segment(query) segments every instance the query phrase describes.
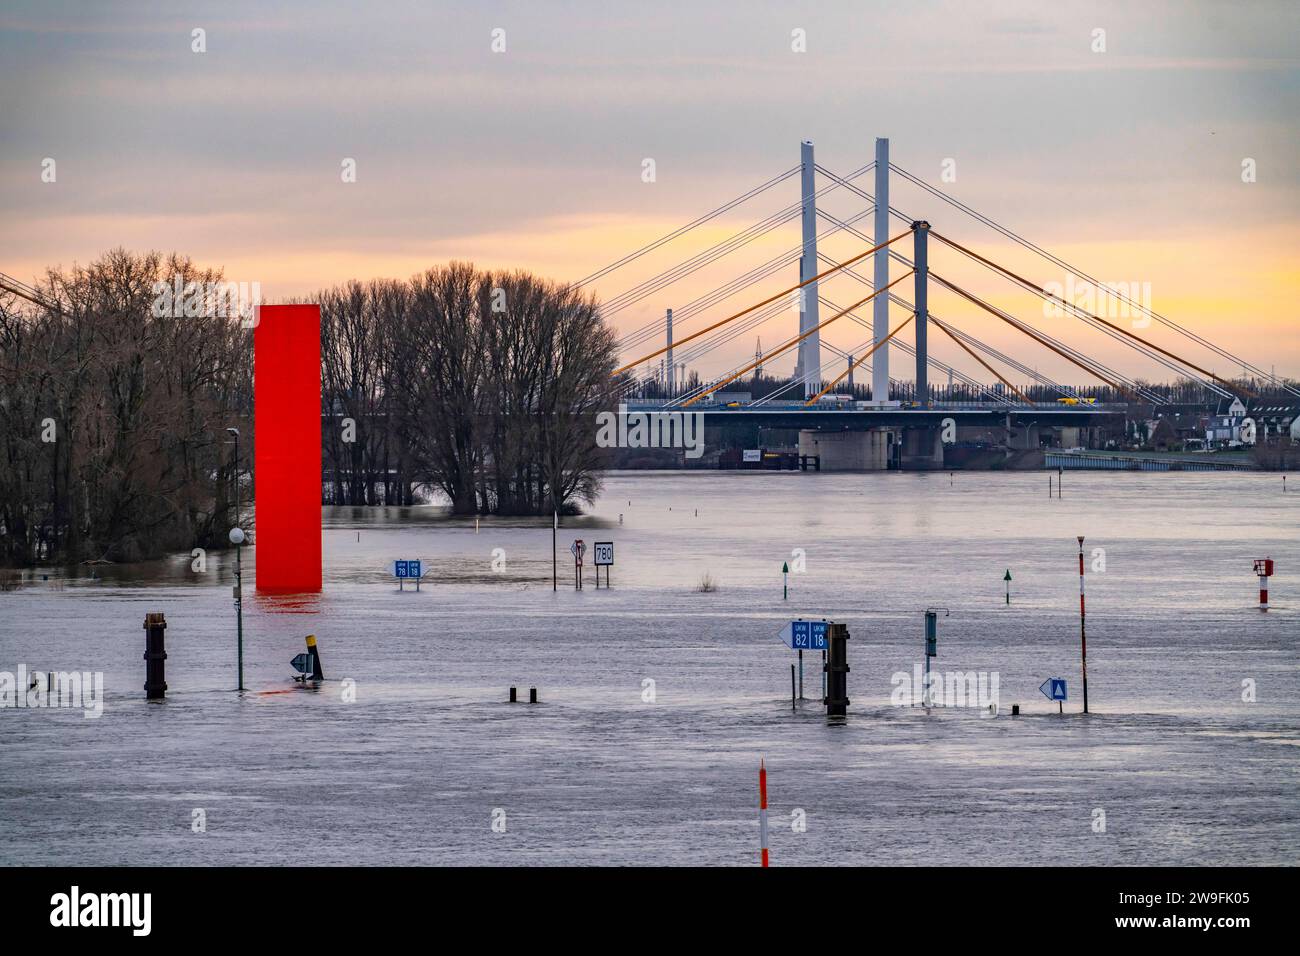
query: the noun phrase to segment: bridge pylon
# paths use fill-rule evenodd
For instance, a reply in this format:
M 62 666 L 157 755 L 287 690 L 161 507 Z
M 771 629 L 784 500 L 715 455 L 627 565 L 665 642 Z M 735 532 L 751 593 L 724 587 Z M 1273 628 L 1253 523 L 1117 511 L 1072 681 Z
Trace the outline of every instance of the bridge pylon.
M 811 398 L 820 391 L 820 335 L 816 328 L 819 323 L 818 283 L 813 281 L 798 290 L 799 316 L 799 335 L 814 331 L 799 343 L 795 377 L 804 377 L 804 398 Z M 800 283 L 806 282 L 818 273 L 818 262 L 816 242 L 817 222 L 816 217 L 814 148 L 811 140 L 801 142 L 802 254 L 800 260 Z
M 873 315 L 873 343 L 878 346 L 872 356 L 872 399 L 878 401 L 889 400 L 889 342 L 882 343 L 889 333 L 888 294 L 879 295 L 872 301 Z M 889 138 L 877 138 L 875 142 L 875 183 L 874 244 L 879 246 L 889 241 Z M 873 255 L 873 287 L 882 290 L 889 282 L 889 248 L 882 248 Z
M 927 294 L 928 278 L 928 256 L 927 243 L 930 224 L 926 221 L 915 221 L 911 224 L 914 235 L 914 268 L 915 342 L 916 369 L 915 376 L 915 400 L 922 408 L 929 405 L 927 366 L 927 344 L 928 310 Z

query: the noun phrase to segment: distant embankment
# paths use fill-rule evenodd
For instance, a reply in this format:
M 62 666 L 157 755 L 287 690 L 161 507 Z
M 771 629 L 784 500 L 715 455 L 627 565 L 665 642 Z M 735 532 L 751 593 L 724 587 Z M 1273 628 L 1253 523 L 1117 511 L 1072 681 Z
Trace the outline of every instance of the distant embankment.
M 1045 467 L 1049 469 L 1078 469 L 1144 471 L 1255 471 L 1259 469 L 1253 464 L 1245 460 L 1224 461 L 1205 458 L 1123 455 L 1081 452 L 1061 452 L 1048 450 L 1045 454 Z

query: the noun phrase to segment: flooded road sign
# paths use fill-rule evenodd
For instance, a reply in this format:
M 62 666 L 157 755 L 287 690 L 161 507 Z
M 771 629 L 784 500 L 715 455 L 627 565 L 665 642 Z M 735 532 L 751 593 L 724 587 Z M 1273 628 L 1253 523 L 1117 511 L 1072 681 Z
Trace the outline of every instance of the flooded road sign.
M 404 584 L 406 580 L 414 580 L 418 591 L 422 575 L 422 561 L 418 559 L 400 560 L 393 561 L 393 575 L 399 582 L 399 590 L 404 590 Z
M 1064 701 L 1068 699 L 1067 684 L 1066 679 L 1054 678 L 1050 678 L 1040 685 L 1040 690 L 1049 700 L 1058 701 Z
M 600 587 L 600 568 L 605 567 L 605 580 L 607 589 L 610 583 L 610 568 L 614 563 L 614 547 L 613 542 L 595 542 L 593 555 L 596 572 L 596 587 Z
M 293 658 L 290 663 L 293 668 L 300 673 L 305 674 L 309 673 L 312 668 L 311 656 L 307 653 L 300 653 Z
M 575 590 L 582 590 L 582 576 L 583 560 L 586 550 L 586 545 L 582 539 L 575 539 L 570 549 L 575 561 Z
M 786 624 L 780 632 L 779 636 L 786 645 L 794 650 L 825 650 L 828 646 L 828 621 L 815 621 L 797 620 Z

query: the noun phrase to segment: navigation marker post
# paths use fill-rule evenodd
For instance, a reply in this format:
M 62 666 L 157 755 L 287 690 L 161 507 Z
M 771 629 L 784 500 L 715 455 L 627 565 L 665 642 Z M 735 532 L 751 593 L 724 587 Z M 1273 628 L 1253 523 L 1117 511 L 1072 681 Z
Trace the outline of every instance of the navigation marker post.
M 586 546 L 582 539 L 576 539 L 570 548 L 575 560 L 575 590 L 582 590 L 582 579 L 583 557 L 586 550 Z
M 1009 596 L 1009 587 L 1012 577 L 1009 568 L 1006 571 L 1004 578 L 1004 582 L 1006 582 L 1006 605 L 1009 605 L 1010 601 Z
M 1081 659 L 1081 664 L 1083 695 L 1083 713 L 1088 714 L 1088 698 L 1086 664 L 1086 619 L 1084 585 L 1084 561 L 1083 548 L 1084 536 L 1080 535 L 1077 539 L 1079 545 L 1078 560 L 1080 588 Z
M 783 573 L 783 600 L 788 600 L 788 572 L 789 574 L 788 562 L 783 562 L 782 575 Z
M 1269 606 L 1268 591 L 1268 578 L 1273 575 L 1274 563 L 1271 558 L 1255 559 L 1254 569 L 1259 581 L 1259 609 L 1266 612 Z

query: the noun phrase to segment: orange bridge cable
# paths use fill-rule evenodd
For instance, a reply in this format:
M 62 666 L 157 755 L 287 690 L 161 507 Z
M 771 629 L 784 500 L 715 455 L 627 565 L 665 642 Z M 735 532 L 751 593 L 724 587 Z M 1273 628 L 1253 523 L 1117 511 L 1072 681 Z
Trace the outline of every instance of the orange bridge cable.
M 7 291 L 27 301 L 52 311 L 61 312 L 61 308 L 56 304 L 46 301 L 34 294 L 26 291 L 22 288 L 11 285 L 8 282 L 0 280 L 0 289 Z M 19 280 L 12 280 L 16 282 Z
M 1025 402 L 1031 406 L 1035 403 L 981 358 L 959 338 L 943 323 L 931 316 L 931 321 L 946 334 L 959 346 L 1002 383 L 1006 387 Z
M 673 343 L 673 348 L 677 348 L 715 329 L 777 300 L 786 295 L 840 270 L 886 247 L 911 233 L 910 229 L 849 259 L 747 308 Z M 667 352 L 669 347 L 665 346 L 615 370 L 612 374 L 617 375 Z
M 820 323 L 816 326 L 759 357 L 753 362 L 721 381 L 701 391 L 688 401 L 684 402 L 681 407 L 688 407 L 702 398 L 715 392 L 759 365 L 765 363 L 789 350 L 820 329 L 867 302 L 910 276 L 913 272 L 909 272 Z
M 1026 326 L 1003 315 L 983 301 L 931 271 L 929 276 L 944 286 L 962 296 L 976 305 L 1030 337 L 1044 346 L 1125 395 L 1135 402 L 1142 402 L 1141 398 L 1131 390 L 1097 371 L 1046 340 Z
M 1044 297 L 1060 303 L 1065 308 L 1081 313 L 1113 330 L 1202 374 L 1230 389 L 1240 391 L 1251 397 L 1259 397 L 1255 393 L 1238 384 L 1228 381 L 1182 357 L 1146 340 L 1132 332 L 1103 318 L 1088 312 L 1039 286 L 1035 283 L 1023 277 L 950 239 L 931 230 L 930 234 L 934 237 L 1004 275 L 1036 291 Z
M 820 392 L 805 402 L 805 407 L 814 404 L 818 401 L 878 349 L 884 345 L 910 323 L 917 316 L 914 312 L 879 342 L 875 343 L 862 355 L 848 366 L 845 370 Z

